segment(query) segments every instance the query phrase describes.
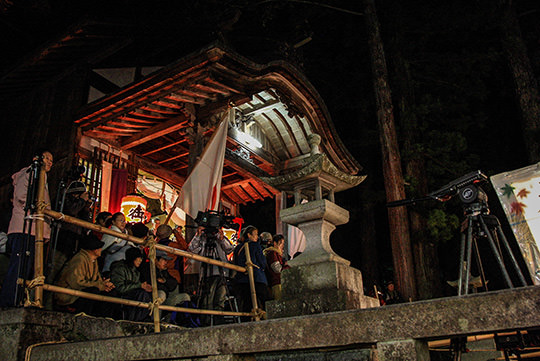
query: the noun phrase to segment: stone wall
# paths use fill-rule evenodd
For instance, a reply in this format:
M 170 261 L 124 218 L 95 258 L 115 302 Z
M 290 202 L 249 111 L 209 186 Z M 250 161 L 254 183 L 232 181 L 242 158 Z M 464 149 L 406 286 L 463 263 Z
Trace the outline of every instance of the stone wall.
M 28 359 L 33 361 L 92 360 L 257 360 L 265 361 L 290 360 L 368 360 L 377 357 L 378 361 L 389 360 L 429 360 L 427 341 L 461 336 L 486 334 L 504 331 L 540 328 L 540 287 L 527 287 L 516 289 L 373 308 L 338 312 L 194 329 L 173 329 L 157 334 L 151 334 L 151 329 L 137 323 L 136 328 L 129 330 L 114 321 L 55 314 L 38 310 L 18 309 L 0 312 L 0 332 L 3 341 L 0 350 L 5 360 L 23 360 L 24 348 L 33 343 L 60 340 L 64 337 L 76 342 L 57 344 L 44 344 L 33 347 Z

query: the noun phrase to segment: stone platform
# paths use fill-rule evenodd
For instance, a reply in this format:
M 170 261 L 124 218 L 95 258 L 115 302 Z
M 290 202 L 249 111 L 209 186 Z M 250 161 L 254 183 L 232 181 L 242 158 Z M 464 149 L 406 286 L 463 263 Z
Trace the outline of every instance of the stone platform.
M 381 361 L 396 360 L 431 360 L 426 341 L 469 335 L 476 335 L 515 330 L 528 330 L 540 328 L 540 287 L 527 287 L 516 289 L 373 308 L 277 319 L 207 328 L 172 330 L 158 334 L 137 335 L 137 329 L 128 332 L 114 321 L 94 319 L 80 321 L 72 320 L 73 316 L 56 314 L 39 310 L 25 309 L 6 310 L 0 313 L 1 356 L 3 360 L 17 360 L 16 355 L 24 355 L 24 349 L 33 342 L 56 341 L 63 337 L 74 342 L 36 345 L 29 352 L 28 361 L 94 360 L 258 360 L 262 361 L 293 360 L 356 360 L 360 361 L 377 359 Z

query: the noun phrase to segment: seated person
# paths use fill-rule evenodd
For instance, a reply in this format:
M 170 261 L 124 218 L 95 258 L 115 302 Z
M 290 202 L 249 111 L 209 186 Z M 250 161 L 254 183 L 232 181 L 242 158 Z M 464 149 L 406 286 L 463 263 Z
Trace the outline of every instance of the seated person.
M 156 277 L 158 293 L 158 297 L 162 299 L 164 305 L 175 306 L 179 305 L 186 301 L 190 301 L 190 297 L 185 293 L 181 293 L 179 290 L 179 286 L 175 278 L 170 275 L 167 268 L 167 264 L 170 258 L 166 252 L 157 249 L 156 254 Z M 150 263 L 148 262 L 141 267 L 141 280 L 151 284 Z
M 56 284 L 61 287 L 97 294 L 101 292 L 109 292 L 114 288 L 114 284 L 108 279 L 103 279 L 99 273 L 97 259 L 101 254 L 101 248 L 104 244 L 94 234 L 82 236 L 81 249 L 66 265 L 62 271 Z M 82 312 L 93 314 L 96 302 L 91 300 L 72 295 L 60 293 L 55 293 L 54 297 L 58 309 L 77 313 Z
M 152 302 L 152 285 L 146 282 L 141 282 L 140 273 L 138 269 L 142 262 L 142 253 L 138 247 L 131 247 L 126 250 L 125 255 L 125 260 L 114 261 L 111 265 L 111 281 L 115 284 L 117 293 L 123 298 L 145 302 Z M 134 321 L 142 321 L 148 318 L 149 314 L 149 310 L 144 308 L 127 306 L 126 319 Z
M 179 229 L 173 230 L 170 226 L 166 225 L 160 225 L 157 229 L 156 233 L 158 242 L 159 244 L 182 250 L 187 250 L 188 246 L 186 242 Z M 167 253 L 168 258 L 166 266 L 168 271 L 171 276 L 175 278 L 180 287 L 182 287 L 182 283 L 183 263 L 183 257 L 181 257 L 171 253 Z M 174 232 L 175 239 L 171 241 L 170 237 Z

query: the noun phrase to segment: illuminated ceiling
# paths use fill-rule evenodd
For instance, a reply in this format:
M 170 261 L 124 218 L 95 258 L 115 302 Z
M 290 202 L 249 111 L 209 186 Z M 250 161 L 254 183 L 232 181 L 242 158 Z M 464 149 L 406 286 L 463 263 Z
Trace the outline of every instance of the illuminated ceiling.
M 261 181 L 259 177 L 279 174 L 286 171 L 292 160 L 300 158 L 310 153 L 308 136 L 314 132 L 322 136 L 321 147 L 338 169 L 349 174 L 356 174 L 361 168 L 345 148 L 335 132 L 327 110 L 319 95 L 302 75 L 286 63 L 276 62 L 263 65 L 256 64 L 223 47 L 211 46 L 156 71 L 140 81 L 129 84 L 120 90 L 91 103 L 78 115 L 76 122 L 84 134 L 135 154 L 140 167 L 155 172 L 161 169 L 176 174 L 178 178 L 168 180 L 178 185 L 188 174 L 189 157 L 196 121 L 202 126 L 204 137 L 211 134 L 217 121 L 232 107 L 235 111 L 237 120 L 242 120 L 242 130 L 249 133 L 263 144 L 261 148 L 251 147 L 243 142 L 234 128 L 229 130 L 222 188 L 224 198 L 233 203 L 245 203 L 271 197 L 278 191 Z

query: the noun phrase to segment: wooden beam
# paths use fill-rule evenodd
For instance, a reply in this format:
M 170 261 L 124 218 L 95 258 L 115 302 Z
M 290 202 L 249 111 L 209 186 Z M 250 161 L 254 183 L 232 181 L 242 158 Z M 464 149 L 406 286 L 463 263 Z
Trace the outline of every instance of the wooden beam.
M 178 188 L 181 188 L 185 181 L 185 179 L 176 173 L 167 169 L 156 163 L 140 156 L 136 155 L 134 161 L 137 167 L 157 176 L 174 185 Z
M 188 103 L 197 104 L 201 105 L 205 103 L 204 100 L 197 99 L 191 96 L 189 96 L 182 94 L 172 93 L 167 96 L 164 97 L 164 99 L 169 99 L 183 103 Z
M 158 164 L 162 164 L 179 158 L 189 155 L 189 152 L 184 152 L 168 158 L 159 161 Z
M 141 155 L 144 156 L 144 157 L 149 155 L 163 150 L 180 144 L 184 142 L 187 142 L 187 138 L 186 140 L 185 138 L 178 141 L 164 145 L 164 146 L 157 148 L 143 154 Z
M 281 102 L 277 99 L 273 99 L 271 100 L 265 102 L 267 103 L 263 103 L 258 105 L 254 105 L 250 108 L 252 109 L 241 110 L 244 115 L 251 115 L 255 116 L 260 114 L 263 112 L 268 111 L 272 109 L 274 105 L 275 105 Z
M 187 124 L 187 121 L 182 117 L 177 117 L 165 122 L 161 123 L 138 134 L 122 142 L 122 149 L 129 149 L 144 143 L 160 137 L 178 130 Z

